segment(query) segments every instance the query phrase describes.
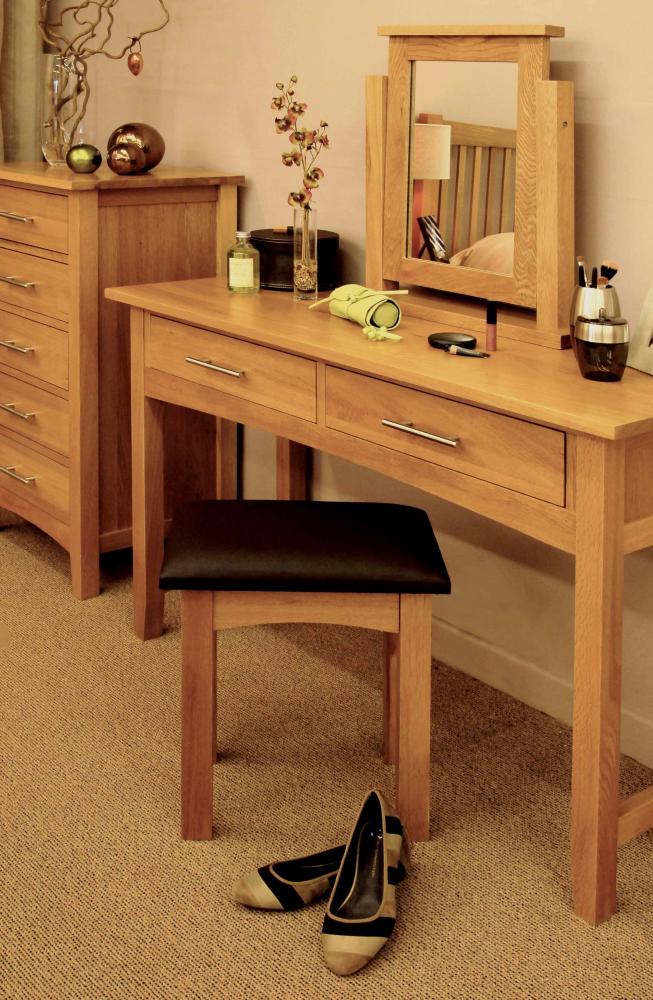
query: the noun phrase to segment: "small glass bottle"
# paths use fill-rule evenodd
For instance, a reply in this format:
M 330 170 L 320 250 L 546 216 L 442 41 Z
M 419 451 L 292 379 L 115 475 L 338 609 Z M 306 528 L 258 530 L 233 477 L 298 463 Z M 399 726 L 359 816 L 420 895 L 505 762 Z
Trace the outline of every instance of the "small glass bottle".
M 241 293 L 255 293 L 260 291 L 260 253 L 249 241 L 251 233 L 247 231 L 238 231 L 236 235 L 237 241 L 228 251 L 228 287 L 230 291 Z

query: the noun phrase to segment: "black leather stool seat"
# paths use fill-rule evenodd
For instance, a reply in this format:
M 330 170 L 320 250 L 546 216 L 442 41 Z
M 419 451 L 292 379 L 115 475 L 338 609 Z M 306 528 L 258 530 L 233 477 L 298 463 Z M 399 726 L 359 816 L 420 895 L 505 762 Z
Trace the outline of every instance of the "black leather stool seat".
M 160 578 L 161 589 L 233 591 L 294 591 L 388 593 L 450 593 L 450 580 L 427 515 L 422 509 L 401 505 L 378 503 L 252 500 L 248 501 L 200 501 L 182 508 L 174 517 Z

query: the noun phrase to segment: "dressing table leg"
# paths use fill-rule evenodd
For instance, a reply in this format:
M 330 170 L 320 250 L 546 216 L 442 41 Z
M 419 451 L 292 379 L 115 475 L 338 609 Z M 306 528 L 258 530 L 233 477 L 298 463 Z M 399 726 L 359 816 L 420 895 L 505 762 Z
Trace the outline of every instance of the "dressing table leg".
M 163 628 L 163 593 L 158 586 L 164 543 L 164 467 L 163 426 L 164 404 L 145 395 L 144 378 L 144 339 L 145 323 L 150 321 L 141 311 L 133 309 L 131 322 L 132 430 L 132 491 L 134 632 L 143 640 L 160 636 Z
M 276 492 L 278 500 L 304 500 L 309 498 L 308 480 L 309 460 L 309 449 L 305 446 L 278 436 L 276 442 Z
M 574 909 L 577 915 L 596 926 L 616 911 L 617 838 L 618 834 L 623 577 L 623 544 L 625 456 L 624 443 L 579 436 L 577 442 L 575 633 L 571 848 Z
M 226 500 L 238 499 L 238 423 L 227 419 L 216 418 L 216 443 L 217 447 L 216 466 L 216 498 Z

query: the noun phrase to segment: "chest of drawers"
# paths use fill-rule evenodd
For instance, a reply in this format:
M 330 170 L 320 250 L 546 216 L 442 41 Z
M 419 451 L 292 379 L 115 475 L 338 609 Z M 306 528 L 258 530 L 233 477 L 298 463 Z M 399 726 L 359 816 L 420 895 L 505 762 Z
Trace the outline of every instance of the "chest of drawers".
M 0 164 L 0 506 L 32 521 L 55 538 L 70 554 L 72 587 L 81 599 L 99 593 L 99 553 L 131 544 L 129 317 L 127 308 L 103 299 L 105 286 L 212 276 L 219 272 L 236 228 L 236 193 L 241 177 L 189 169 L 161 168 L 151 174 L 126 179 L 104 170 L 87 177 L 35 164 Z M 207 418 L 178 409 L 170 419 L 170 493 L 176 481 L 187 485 L 193 469 L 193 442 L 202 432 L 215 433 Z M 216 471 L 203 464 L 194 471 L 198 492 L 205 492 Z

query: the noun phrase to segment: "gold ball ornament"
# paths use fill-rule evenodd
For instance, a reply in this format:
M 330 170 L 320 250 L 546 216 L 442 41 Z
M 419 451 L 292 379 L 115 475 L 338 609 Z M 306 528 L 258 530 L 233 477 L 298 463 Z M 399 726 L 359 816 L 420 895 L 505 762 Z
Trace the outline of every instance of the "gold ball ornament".
M 99 149 L 91 144 L 85 143 L 81 143 L 75 145 L 70 148 L 66 156 L 66 161 L 68 166 L 73 172 L 82 174 L 95 172 L 101 164 L 102 160 L 102 155 Z
M 131 52 L 128 57 L 127 61 L 129 69 L 134 76 L 138 76 L 142 71 L 144 64 L 144 59 L 141 52 Z
M 128 123 L 117 128 L 111 135 L 108 142 L 107 163 L 111 170 L 120 175 L 145 173 L 155 167 L 162 161 L 165 151 L 165 143 L 159 132 L 151 126 L 143 123 Z

